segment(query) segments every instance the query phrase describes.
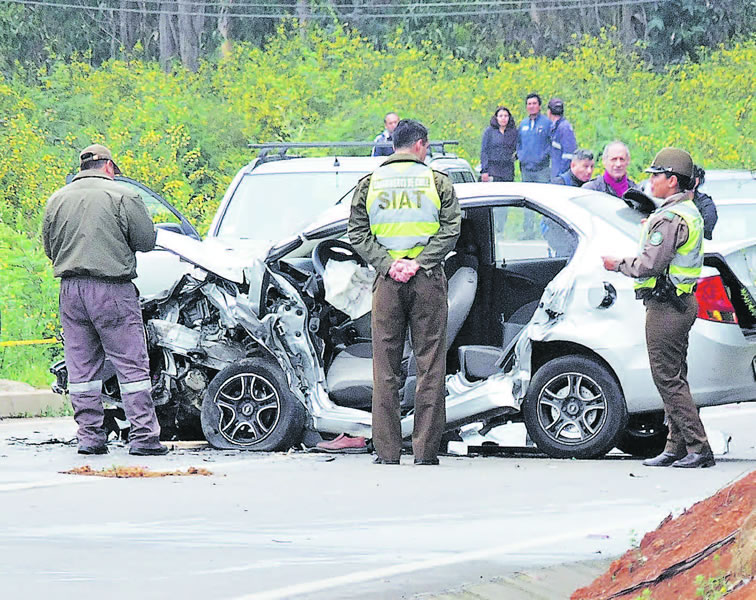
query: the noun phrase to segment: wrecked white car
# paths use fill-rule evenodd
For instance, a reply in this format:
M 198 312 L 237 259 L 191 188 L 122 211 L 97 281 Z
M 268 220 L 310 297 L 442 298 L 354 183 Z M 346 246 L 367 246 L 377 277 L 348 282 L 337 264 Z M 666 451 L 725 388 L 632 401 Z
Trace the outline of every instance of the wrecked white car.
M 656 453 L 665 436 L 661 400 L 652 382 L 645 348 L 643 305 L 634 299 L 631 279 L 603 270 L 601 254 L 635 254 L 642 215 L 614 197 L 573 188 L 536 184 L 487 183 L 457 185 L 464 218 L 460 240 L 446 264 L 449 286 L 447 425 L 450 435 L 461 426 L 479 422 L 482 433 L 509 421 L 524 421 L 531 438 L 543 452 L 556 457 L 598 458 L 616 446 L 637 456 Z M 201 425 L 202 433 L 214 447 L 277 451 L 302 443 L 312 445 L 324 434 L 348 433 L 370 437 L 372 373 L 368 301 L 370 273 L 345 240 L 349 203 L 341 203 L 301 234 L 274 246 L 263 260 L 234 256 L 184 236 L 160 231 L 158 244 L 196 266 L 169 291 L 142 303 L 151 359 L 154 398 L 166 438 L 189 435 Z M 689 378 L 695 400 L 702 406 L 756 400 L 756 309 L 751 294 L 720 254 L 710 254 L 698 288 L 699 314 L 690 339 Z M 405 353 L 405 381 L 401 397 L 403 435 L 410 437 L 413 425 L 414 361 L 409 343 Z M 756 278 L 753 245 L 738 249 L 740 277 Z M 104 384 L 104 393 L 118 406 L 118 386 L 114 377 Z M 58 366 L 59 388 L 65 388 L 65 368 Z M 337 263 L 352 265 L 347 269 L 330 268 Z M 356 287 L 344 286 L 344 276 Z

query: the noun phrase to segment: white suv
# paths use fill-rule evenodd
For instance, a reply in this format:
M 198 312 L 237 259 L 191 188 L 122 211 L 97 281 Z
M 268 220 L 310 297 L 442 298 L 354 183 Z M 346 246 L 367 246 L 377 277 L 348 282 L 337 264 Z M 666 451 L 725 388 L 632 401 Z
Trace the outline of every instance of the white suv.
M 298 233 L 327 209 L 349 195 L 360 179 L 373 171 L 385 161 L 387 157 L 345 156 L 335 154 L 324 157 L 303 157 L 286 154 L 289 149 L 320 147 L 352 148 L 371 147 L 371 143 L 357 142 L 317 142 L 313 143 L 277 143 L 252 145 L 262 150 L 261 155 L 239 171 L 227 190 L 210 227 L 208 238 L 231 240 L 233 245 L 240 240 L 270 243 Z M 426 164 L 449 175 L 453 183 L 475 182 L 477 177 L 467 161 L 445 151 L 445 146 L 453 142 L 431 142 Z
M 228 188 L 215 215 L 205 242 L 211 251 L 219 249 L 226 251 L 229 262 L 245 262 L 265 251 L 274 243 L 300 232 L 318 216 L 350 194 L 359 179 L 376 169 L 387 157 L 347 156 L 305 157 L 288 154 L 289 149 L 321 147 L 371 148 L 370 142 L 317 142 L 313 143 L 278 143 L 251 145 L 262 150 L 258 157 L 239 171 Z M 142 296 L 152 296 L 166 290 L 190 267 L 171 253 L 158 249 L 146 253 L 137 253 L 137 284 Z M 141 184 L 123 177 L 117 177 L 120 182 L 133 188 L 142 196 L 158 227 L 199 239 L 199 235 L 183 216 L 165 200 Z M 454 183 L 475 182 L 475 174 L 467 161 L 445 151 L 445 146 L 456 142 L 431 142 L 426 162 L 435 169 L 446 173 Z

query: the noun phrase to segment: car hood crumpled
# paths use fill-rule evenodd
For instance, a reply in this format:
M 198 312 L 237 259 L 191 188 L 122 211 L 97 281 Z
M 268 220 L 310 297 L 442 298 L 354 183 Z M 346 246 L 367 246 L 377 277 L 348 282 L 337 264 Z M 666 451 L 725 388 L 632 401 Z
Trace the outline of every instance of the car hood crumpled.
M 203 241 L 198 241 L 187 236 L 160 229 L 157 234 L 156 246 L 175 254 L 187 262 L 235 283 L 243 283 L 245 279 L 245 272 L 256 265 L 261 265 L 262 261 L 270 247 L 270 243 L 265 241 L 234 241 L 233 246 L 224 242 L 221 238 L 209 238 Z

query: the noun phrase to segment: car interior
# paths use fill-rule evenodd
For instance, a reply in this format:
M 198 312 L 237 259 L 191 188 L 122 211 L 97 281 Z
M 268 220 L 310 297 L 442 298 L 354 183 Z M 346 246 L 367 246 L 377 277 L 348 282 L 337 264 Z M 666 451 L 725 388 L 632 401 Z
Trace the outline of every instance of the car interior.
M 460 237 L 453 252 L 446 258 L 445 269 L 448 280 L 447 373 L 461 370 L 469 380 L 484 379 L 499 370 L 503 358 L 534 313 L 545 287 L 570 259 L 577 245 L 577 238 L 564 223 L 538 212 L 524 201 L 506 205 L 472 207 L 464 210 Z M 323 353 L 328 387 L 332 400 L 340 405 L 364 409 L 370 408 L 372 392 L 372 352 L 370 340 L 370 313 L 352 321 L 335 309 L 342 318 L 331 316 L 331 325 L 325 337 L 332 351 Z M 302 258 L 293 260 L 302 268 L 304 263 L 318 275 L 322 295 L 322 275 L 328 260 L 353 260 L 365 264 L 343 238 L 320 241 L 312 251 L 311 262 Z M 403 412 L 414 407 L 415 364 L 408 335 L 403 362 L 405 381 L 401 394 Z

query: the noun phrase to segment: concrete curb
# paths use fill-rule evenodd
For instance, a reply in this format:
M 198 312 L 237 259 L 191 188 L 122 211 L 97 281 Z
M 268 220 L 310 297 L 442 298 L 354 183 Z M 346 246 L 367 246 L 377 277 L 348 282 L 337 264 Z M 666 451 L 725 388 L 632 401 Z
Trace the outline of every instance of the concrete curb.
M 30 390 L 0 391 L 0 418 L 7 417 L 47 415 L 48 417 L 52 413 L 57 413 L 71 405 L 67 396 L 56 394 L 50 391 L 31 388 Z

